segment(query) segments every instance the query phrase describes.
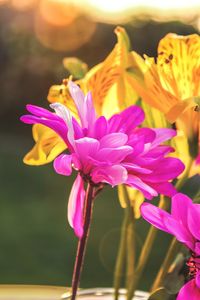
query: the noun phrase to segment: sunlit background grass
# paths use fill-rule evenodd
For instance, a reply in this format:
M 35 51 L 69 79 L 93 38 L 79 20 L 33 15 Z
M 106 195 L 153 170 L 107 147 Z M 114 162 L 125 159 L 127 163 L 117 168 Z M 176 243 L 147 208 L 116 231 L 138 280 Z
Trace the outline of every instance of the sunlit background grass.
M 1 140 L 0 157 L 0 283 L 9 283 L 71 285 L 70 281 L 75 255 L 77 240 L 67 222 L 67 200 L 72 183 L 72 178 L 65 178 L 54 173 L 52 165 L 40 167 L 30 167 L 23 164 L 22 160 L 23 156 L 33 145 L 30 128 L 19 122 L 19 116 L 24 113 L 24 107 L 26 103 L 32 103 L 48 107 L 46 99 L 49 87 L 53 84 L 59 84 L 68 74 L 62 63 L 64 57 L 76 56 L 86 62 L 90 67 L 102 61 L 115 45 L 115 37 L 113 31 L 116 25 L 123 25 L 129 34 L 132 44 L 132 48 L 140 53 L 155 56 L 158 41 L 168 32 L 175 32 L 179 34 L 189 34 L 199 31 L 199 8 L 196 3 L 188 2 L 189 7 L 185 8 L 180 1 L 170 1 L 166 2 L 156 1 L 147 1 L 137 1 L 137 7 L 133 6 L 134 1 L 96 1 L 14 0 L 10 1 L 0 0 L 0 92 L 1 96 L 0 123 L 0 136 Z M 82 280 L 82 287 L 111 286 L 115 259 L 117 248 L 123 211 L 120 207 L 115 189 L 107 188 L 96 200 L 92 225 Z M 162 259 L 169 237 L 160 232 L 157 246 L 144 274 L 142 288 L 148 287 Z M 138 232 L 137 238 L 138 252 L 142 244 L 148 225 L 138 220 L 137 224 Z M 160 238 L 162 234 L 162 243 Z

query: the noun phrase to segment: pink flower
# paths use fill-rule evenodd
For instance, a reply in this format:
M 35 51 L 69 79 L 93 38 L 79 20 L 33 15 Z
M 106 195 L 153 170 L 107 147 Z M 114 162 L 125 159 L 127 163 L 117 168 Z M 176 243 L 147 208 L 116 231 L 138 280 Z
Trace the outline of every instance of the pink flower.
M 32 114 L 22 116 L 21 119 L 24 123 L 31 124 L 40 123 L 54 130 L 65 142 L 68 147 L 69 154 L 62 154 L 54 160 L 54 168 L 56 172 L 62 175 L 69 176 L 73 169 L 78 170 L 78 175 L 75 181 L 70 195 L 68 209 L 68 216 L 70 225 L 74 228 L 76 234 L 81 237 L 83 233 L 82 224 L 82 211 L 84 204 L 84 199 L 85 193 L 84 186 L 84 182 L 89 182 L 97 186 L 104 184 L 115 186 L 119 184 L 126 184 L 143 192 L 144 196 L 148 199 L 156 196 L 160 193 L 170 196 L 177 192 L 169 181 L 175 178 L 183 171 L 184 167 L 181 161 L 175 158 L 165 156 L 174 150 L 169 146 L 160 144 L 176 135 L 176 131 L 169 129 L 158 129 L 138 128 L 144 119 L 144 114 L 141 108 L 136 106 L 131 106 L 120 113 L 114 115 L 108 120 L 103 116 L 97 117 L 93 106 L 91 93 L 87 93 L 86 97 L 76 84 L 69 82 L 69 89 L 76 106 L 80 120 L 79 122 L 73 118 L 69 110 L 61 104 L 57 103 L 51 104 L 50 107 L 55 110 L 55 114 L 45 109 L 31 105 L 27 105 L 27 110 Z
M 144 219 L 156 227 L 175 236 L 178 241 L 182 242 L 185 246 L 191 250 L 191 256 L 187 263 L 189 270 L 189 276 L 190 280 L 182 287 L 178 295 L 177 300 L 200 300 L 200 204 L 193 204 L 192 200 L 184 194 L 179 193 L 172 197 L 172 203 L 171 214 L 151 204 L 147 203 L 143 203 L 141 206 L 141 213 Z

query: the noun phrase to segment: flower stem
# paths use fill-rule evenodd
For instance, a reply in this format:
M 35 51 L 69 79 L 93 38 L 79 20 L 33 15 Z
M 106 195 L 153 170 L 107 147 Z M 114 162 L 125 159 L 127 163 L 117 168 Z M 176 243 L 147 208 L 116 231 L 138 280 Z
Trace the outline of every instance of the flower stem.
M 131 280 L 127 294 L 127 300 L 131 300 L 133 297 L 134 293 L 142 274 L 148 259 L 151 252 L 152 248 L 154 242 L 158 231 L 155 227 L 151 226 L 148 233 L 146 238 L 140 255 L 139 258 L 138 264 L 137 264 L 135 272 L 135 276 L 133 276 L 132 280 Z M 169 205 L 168 204 L 165 198 L 161 195 L 159 206 L 161 208 L 165 208 Z
M 72 295 L 71 300 L 75 300 L 77 291 L 79 284 L 84 260 L 87 242 L 90 226 L 92 213 L 94 196 L 94 186 L 92 186 L 89 182 L 88 184 L 85 198 L 84 215 L 84 219 L 83 217 L 84 223 L 83 230 L 83 234 L 82 238 L 79 239 L 76 256 L 73 273 L 72 282 Z
M 173 261 L 174 258 L 176 253 L 178 252 L 180 248 L 180 244 L 176 239 L 175 237 L 174 237 L 171 242 L 170 246 L 165 259 L 164 260 L 160 269 L 158 273 L 151 289 L 153 291 L 157 289 L 157 288 L 161 286 L 166 274 L 168 271 L 172 261 Z
M 121 229 L 119 248 L 117 256 L 114 274 L 114 281 L 113 285 L 115 290 L 115 300 L 117 300 L 119 295 L 119 288 L 120 288 L 124 273 L 126 259 L 127 239 L 128 232 L 130 223 L 130 214 L 132 210 L 128 196 L 128 194 L 125 186 L 120 186 L 121 192 L 121 197 L 123 197 L 123 202 L 126 206 L 124 209 L 124 217 Z M 131 250 L 134 251 L 134 249 Z
M 135 242 L 135 217 L 133 207 L 130 206 L 129 219 L 129 223 L 127 227 L 127 235 L 126 240 L 127 245 L 126 254 L 126 289 L 128 290 L 133 277 L 135 272 L 135 251 L 136 247 Z

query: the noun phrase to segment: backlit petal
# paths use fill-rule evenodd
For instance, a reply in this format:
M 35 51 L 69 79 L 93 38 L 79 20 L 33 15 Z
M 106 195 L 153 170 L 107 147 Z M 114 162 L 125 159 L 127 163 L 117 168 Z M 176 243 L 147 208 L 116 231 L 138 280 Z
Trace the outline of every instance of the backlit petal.
M 71 175 L 72 171 L 72 165 L 71 167 L 72 159 L 71 155 L 61 154 L 61 155 L 57 157 L 54 161 L 54 168 L 57 173 L 61 175 L 67 176 Z
M 85 195 L 84 185 L 82 177 L 78 174 L 74 183 L 71 190 L 69 198 L 68 207 L 68 220 L 70 225 L 74 230 L 75 234 L 80 238 L 82 237 L 83 233 L 83 211 Z

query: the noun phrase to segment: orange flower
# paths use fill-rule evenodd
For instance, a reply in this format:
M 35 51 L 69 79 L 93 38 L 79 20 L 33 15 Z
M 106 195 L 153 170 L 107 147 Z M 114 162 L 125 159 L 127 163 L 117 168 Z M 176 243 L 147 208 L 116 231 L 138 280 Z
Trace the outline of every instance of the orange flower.
M 142 74 L 138 76 L 136 73 L 132 73 L 132 85 L 146 103 L 164 113 L 168 121 L 172 123 L 176 122 L 177 128 L 183 130 L 190 142 L 191 153 L 193 157 L 197 155 L 198 151 L 198 141 L 200 122 L 200 39 L 199 35 L 195 34 L 185 36 L 181 36 L 174 34 L 167 34 L 160 42 L 158 48 L 158 55 L 156 61 L 152 58 L 146 56 L 142 63 L 138 64 Z M 136 53 L 132 51 L 133 60 L 137 61 Z

